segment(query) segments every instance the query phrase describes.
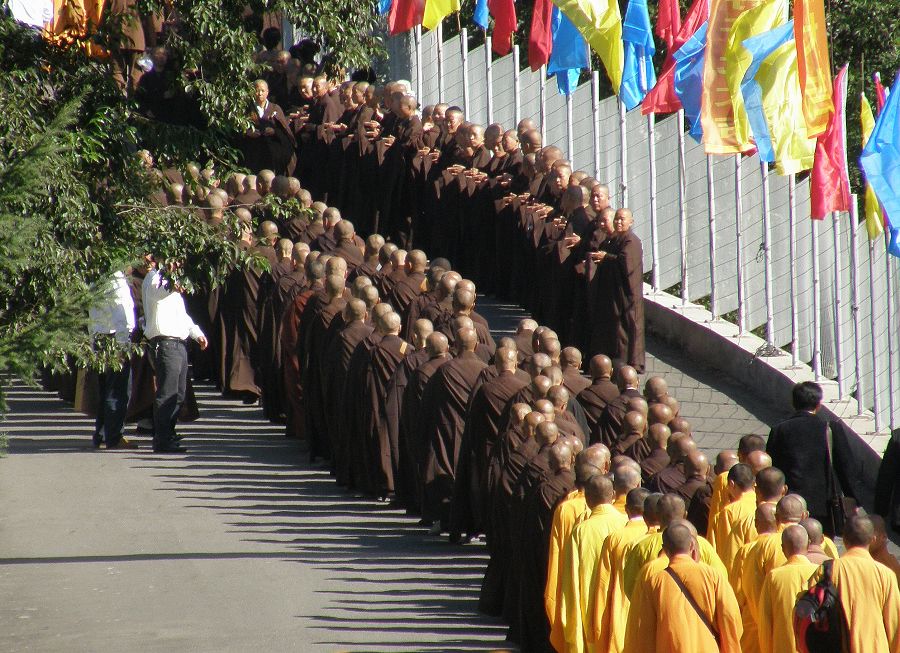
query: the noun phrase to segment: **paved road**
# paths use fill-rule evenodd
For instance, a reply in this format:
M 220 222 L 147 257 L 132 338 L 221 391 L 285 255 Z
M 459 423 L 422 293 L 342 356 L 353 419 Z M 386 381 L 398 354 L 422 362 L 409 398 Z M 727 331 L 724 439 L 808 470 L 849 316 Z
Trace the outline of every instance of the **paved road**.
M 504 649 L 504 626 L 475 612 L 485 557 L 482 545 L 459 547 L 430 536 L 409 517 L 338 489 L 324 469 L 305 463 L 302 445 L 284 440 L 280 428 L 263 422 L 259 409 L 219 399 L 209 387 L 198 387 L 202 418 L 181 430 L 192 446 L 188 456 L 165 457 L 151 453 L 146 438 L 134 438 L 143 446 L 138 452 L 100 452 L 90 449 L 91 422 L 76 414 L 53 395 L 14 384 L 10 392 L 10 413 L 1 428 L 11 436 L 10 456 L 0 462 L 0 651 L 80 652 L 147 651 L 482 651 Z M 762 432 L 780 413 L 755 403 L 745 390 L 680 358 L 677 352 L 652 342 L 649 370 L 666 374 L 703 447 L 714 452 L 748 432 Z M 483 309 L 500 335 L 522 315 L 518 308 L 484 301 Z

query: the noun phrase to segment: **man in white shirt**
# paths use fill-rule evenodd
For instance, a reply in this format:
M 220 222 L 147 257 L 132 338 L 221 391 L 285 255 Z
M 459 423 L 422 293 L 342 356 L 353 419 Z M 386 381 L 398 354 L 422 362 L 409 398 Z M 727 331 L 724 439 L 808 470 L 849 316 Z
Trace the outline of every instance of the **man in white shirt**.
M 179 288 L 165 279 L 158 267 L 147 274 L 142 285 L 143 304 L 145 319 L 144 333 L 150 344 L 150 352 L 156 374 L 157 388 L 154 404 L 153 417 L 154 424 L 153 451 L 160 453 L 182 453 L 187 450 L 179 445 L 175 430 L 178 415 L 185 398 L 188 369 L 187 338 L 193 338 L 204 351 L 208 344 L 207 338 L 186 312 L 184 301 Z M 168 263 L 169 271 L 176 269 L 176 264 Z
M 123 437 L 124 424 L 130 397 L 131 369 L 129 357 L 123 357 L 122 368 L 118 370 L 108 370 L 98 373 L 98 401 L 93 439 L 94 448 L 99 448 L 105 441 L 107 449 L 132 449 L 138 447 Z M 110 277 L 103 301 L 89 310 L 90 328 L 97 346 L 101 348 L 103 340 L 114 338 L 116 342 L 123 345 L 128 343 L 135 328 L 135 306 L 129 285 L 123 272 L 118 270 Z

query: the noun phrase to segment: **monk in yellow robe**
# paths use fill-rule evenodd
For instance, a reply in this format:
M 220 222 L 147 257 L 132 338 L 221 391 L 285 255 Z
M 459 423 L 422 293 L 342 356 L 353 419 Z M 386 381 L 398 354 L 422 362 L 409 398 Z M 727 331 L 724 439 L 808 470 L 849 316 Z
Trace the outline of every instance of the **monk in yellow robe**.
M 758 533 L 757 539 L 744 545 L 738 550 L 729 574 L 729 580 L 736 596 L 742 617 L 743 629 L 741 644 L 743 653 L 759 653 L 760 649 L 756 623 L 748 607 L 748 602 L 742 584 L 742 573 L 743 567 L 748 557 L 761 539 L 767 536 L 778 532 L 778 527 L 775 515 L 776 508 L 774 504 L 768 503 L 761 503 L 757 508 L 755 514 L 755 527 Z
M 837 589 L 849 628 L 849 653 L 900 653 L 900 592 L 896 576 L 890 569 L 872 559 L 868 549 L 874 536 L 874 527 L 870 518 L 866 516 L 854 516 L 847 520 L 843 534 L 843 539 L 846 550 L 841 558 L 833 561 L 832 580 Z M 810 581 L 810 586 L 818 582 L 821 570 Z
M 625 552 L 629 544 L 642 537 L 647 533 L 647 523 L 644 517 L 644 512 L 652 512 L 655 520 L 655 501 L 652 508 L 648 504 L 648 497 L 655 496 L 657 501 L 663 495 L 650 495 L 649 491 L 643 488 L 635 488 L 628 493 L 626 503 L 628 521 L 623 529 L 609 535 L 603 543 L 597 575 L 597 586 L 598 598 L 595 604 L 590 624 L 586 624 L 590 642 L 595 643 L 597 650 L 612 653 L 621 653 L 624 649 L 624 641 L 629 602 L 621 588 L 621 570 Z
M 624 457 L 623 461 L 613 467 L 612 471 L 613 475 L 613 484 L 615 492 L 615 499 L 612 506 L 624 516 L 628 516 L 626 508 L 627 496 L 631 490 L 641 487 L 642 478 L 640 465 L 630 458 Z
M 869 516 L 874 528 L 874 536 L 869 548 L 870 553 L 875 561 L 880 563 L 892 570 L 900 582 L 900 561 L 887 550 L 887 535 L 886 526 L 883 518 L 875 514 Z
M 729 498 L 727 492 L 727 473 L 732 465 L 739 463 L 749 464 L 747 458 L 750 453 L 756 451 L 765 452 L 766 442 L 761 435 L 749 434 L 740 438 L 736 455 L 734 451 L 728 450 L 722 451 L 717 458 L 715 470 L 716 476 L 713 485 L 710 503 L 710 519 L 728 504 Z M 706 534 L 708 539 L 710 535 L 709 529 Z
M 728 494 L 730 501 L 727 505 L 710 519 L 709 540 L 716 550 L 726 567 L 730 568 L 738 549 L 747 542 L 756 539 L 756 534 L 753 521 L 756 506 L 756 495 L 754 491 L 755 478 L 750 467 L 739 462 L 728 471 Z
M 601 444 L 595 444 L 583 450 L 576 459 L 575 469 L 577 489 L 558 505 L 554 513 L 550 534 L 547 581 L 544 597 L 545 608 L 551 628 L 550 641 L 556 651 L 564 651 L 565 639 L 560 619 L 560 602 L 561 588 L 559 571 L 563 550 L 576 524 L 584 513 L 588 512 L 583 487 L 591 477 L 597 474 L 605 474 L 609 471 L 610 455 L 608 448 Z
M 831 539 L 824 535 L 824 531 L 821 523 L 817 520 L 813 518 L 806 518 L 799 523 L 804 527 L 809 536 L 809 544 L 806 556 L 813 563 L 819 565 L 826 560 L 831 559 L 837 559 L 839 555 L 836 545 Z
M 687 525 L 678 520 L 663 532 L 663 549 L 669 560 L 668 566 L 651 573 L 646 573 L 650 567 L 661 566 L 661 562 L 654 561 L 641 570 L 641 587 L 637 590 L 630 610 L 624 650 L 645 653 L 721 653 L 740 653 L 741 618 L 735 597 L 724 573 L 699 561 L 699 554 L 696 537 Z M 697 605 L 696 610 L 687 598 L 686 591 Z M 719 642 L 709 626 L 705 621 L 715 629 Z
M 741 572 L 741 589 L 746 599 L 747 610 L 756 627 L 757 633 L 760 627 L 759 601 L 763 583 L 771 570 L 784 564 L 786 559 L 782 551 L 780 534 L 788 525 L 797 524 L 808 516 L 805 502 L 799 495 L 789 494 L 782 498 L 776 506 L 775 515 L 777 525 L 776 532 L 760 536 L 744 561 Z
M 706 536 L 711 542 L 712 522 L 712 518 L 731 500 L 727 491 L 728 479 L 728 472 L 736 463 L 740 462 L 736 452 L 732 450 L 723 450 L 717 455 L 714 469 L 715 477 L 712 484 L 709 509 L 709 525 Z
M 650 534 L 635 542 L 625 556 L 624 565 L 622 573 L 622 585 L 625 596 L 630 598 L 634 588 L 638 573 L 645 564 L 658 556 L 662 548 L 662 533 Z M 666 494 L 659 501 L 657 508 L 657 518 L 661 529 L 666 528 L 673 520 L 686 518 L 686 508 L 684 500 L 676 494 Z M 704 538 L 698 536 L 698 550 L 701 561 L 718 569 L 727 577 L 727 570 L 710 543 Z
M 807 590 L 810 578 L 815 574 L 817 567 L 805 557 L 809 539 L 807 531 L 801 525 L 790 525 L 781 533 L 781 544 L 783 553 L 787 561 L 784 565 L 769 572 L 763 584 L 759 602 L 759 621 L 758 634 L 760 649 L 767 653 L 797 653 L 793 624 L 794 608 L 799 595 Z
M 561 568 L 561 619 L 565 640 L 565 652 L 597 651 L 596 647 L 590 643 L 587 628 L 599 597 L 597 589 L 597 569 L 604 540 L 611 534 L 624 528 L 627 518 L 619 513 L 613 506 L 615 494 L 612 481 L 603 475 L 594 475 L 585 486 L 585 497 L 591 512 L 590 516 L 573 529 L 571 538 L 564 550 Z

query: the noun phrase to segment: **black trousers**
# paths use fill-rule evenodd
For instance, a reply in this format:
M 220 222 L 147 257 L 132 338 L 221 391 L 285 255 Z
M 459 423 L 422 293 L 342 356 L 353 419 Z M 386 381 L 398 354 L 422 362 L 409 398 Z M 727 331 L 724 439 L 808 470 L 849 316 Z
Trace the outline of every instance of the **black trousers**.
M 122 370 L 98 373 L 98 402 L 93 440 L 94 445 L 98 446 L 105 441 L 108 447 L 115 447 L 122 438 L 131 389 L 131 367 L 130 360 L 125 360 Z
M 174 445 L 176 436 L 175 431 L 178 416 L 186 394 L 188 367 L 188 356 L 186 346 L 183 341 L 171 339 L 158 339 L 151 342 L 151 356 L 154 364 L 157 386 L 153 409 L 153 420 L 154 424 L 153 449 L 166 448 Z

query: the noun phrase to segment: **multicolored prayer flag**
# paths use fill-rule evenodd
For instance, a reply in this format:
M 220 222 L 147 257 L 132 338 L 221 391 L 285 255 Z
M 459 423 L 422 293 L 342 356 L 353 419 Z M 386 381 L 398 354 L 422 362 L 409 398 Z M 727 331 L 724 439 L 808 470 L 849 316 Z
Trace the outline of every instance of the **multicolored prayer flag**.
M 494 19 L 494 27 L 492 37 L 492 50 L 499 55 L 503 56 L 509 53 L 512 47 L 512 41 L 511 37 L 517 26 L 517 18 L 515 9 L 514 0 L 487 0 L 487 2 L 490 12 Z
M 574 91 L 577 85 L 581 70 L 590 67 L 590 59 L 587 46 L 579 31 L 563 12 L 556 7 L 553 14 L 553 46 L 547 71 L 549 75 L 556 75 L 558 89 L 561 94 L 568 95 Z
M 424 8 L 424 0 L 394 0 L 389 8 L 388 21 L 389 30 L 391 35 L 396 35 L 405 32 L 422 23 Z
M 827 39 L 824 0 L 794 0 L 794 30 L 797 52 L 799 77 L 802 92 L 803 110 L 808 133 L 813 136 L 817 136 L 825 131 L 833 108 L 831 75 Z
M 868 181 L 865 186 L 864 209 L 867 233 L 870 240 L 874 240 L 883 234 L 884 228 L 884 219 L 882 209 L 874 190 Z M 862 134 L 862 143 L 864 150 L 868 143 L 875 126 L 875 119 L 871 105 L 863 92 L 861 96 L 861 108 L 860 119 Z
M 696 32 L 673 56 L 675 63 L 673 86 L 685 112 L 685 117 L 688 122 L 690 135 L 700 143 L 703 136 L 703 127 L 701 121 L 701 108 L 704 67 L 708 23 L 704 22 Z
M 622 22 L 617 0 L 553 0 L 565 16 L 570 20 L 603 63 L 614 90 L 618 95 L 620 89 L 624 62 L 624 49 L 622 39 Z
M 814 166 L 810 177 L 811 215 L 813 219 L 823 219 L 831 211 L 851 211 L 851 197 L 847 160 L 846 137 L 846 105 L 848 64 L 839 71 L 834 81 L 833 94 L 834 109 L 826 131 L 817 138 Z
M 528 53 L 530 69 L 535 72 L 542 66 L 548 64 L 552 48 L 552 19 L 554 6 L 551 0 L 535 0 L 529 34 Z
M 630 110 L 642 102 L 649 89 L 655 85 L 656 79 L 652 58 L 655 52 L 655 47 L 646 0 L 629 0 L 623 26 L 624 64 L 620 95 L 626 109 Z
M 422 25 L 427 29 L 432 30 L 446 17 L 451 14 L 460 10 L 460 0 L 425 0 L 425 5 L 422 20 Z

